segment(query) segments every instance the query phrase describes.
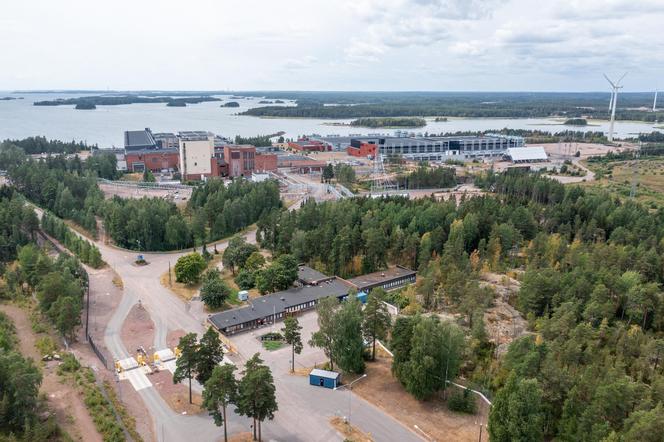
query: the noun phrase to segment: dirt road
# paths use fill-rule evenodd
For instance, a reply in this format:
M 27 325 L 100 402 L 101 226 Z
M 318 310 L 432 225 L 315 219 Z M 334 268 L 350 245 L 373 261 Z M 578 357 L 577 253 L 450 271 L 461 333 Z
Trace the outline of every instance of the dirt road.
M 101 442 L 102 438 L 98 432 L 79 393 L 70 385 L 60 383 L 56 372 L 57 362 L 53 361 L 41 366 L 43 378 L 40 393 L 44 394 L 48 399 L 49 408 L 55 412 L 57 423 L 75 440 Z M 41 357 L 35 346 L 37 338 L 32 329 L 28 315 L 25 310 L 12 305 L 0 304 L 0 310 L 9 316 L 14 323 L 19 341 L 20 352 L 25 356 L 32 358 L 39 366 Z

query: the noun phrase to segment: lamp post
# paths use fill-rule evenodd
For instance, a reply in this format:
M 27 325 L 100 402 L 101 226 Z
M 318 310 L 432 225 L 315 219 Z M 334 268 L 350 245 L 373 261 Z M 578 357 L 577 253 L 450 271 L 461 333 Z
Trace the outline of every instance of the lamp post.
M 368 375 L 366 373 L 362 375 L 362 376 L 348 384 L 337 387 L 334 388 L 334 391 L 347 387 L 349 391 L 349 398 L 348 421 L 349 427 L 351 424 L 351 415 L 352 411 L 351 409 L 352 389 L 352 385 L 359 381 L 363 379 Z

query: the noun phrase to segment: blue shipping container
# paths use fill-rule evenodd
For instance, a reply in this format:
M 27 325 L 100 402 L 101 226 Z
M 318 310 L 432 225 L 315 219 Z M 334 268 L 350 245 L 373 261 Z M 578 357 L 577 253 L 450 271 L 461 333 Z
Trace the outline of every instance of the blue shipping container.
M 336 388 L 339 384 L 340 374 L 336 372 L 318 369 L 313 369 L 310 373 L 309 377 L 310 385 L 318 386 L 332 389 Z

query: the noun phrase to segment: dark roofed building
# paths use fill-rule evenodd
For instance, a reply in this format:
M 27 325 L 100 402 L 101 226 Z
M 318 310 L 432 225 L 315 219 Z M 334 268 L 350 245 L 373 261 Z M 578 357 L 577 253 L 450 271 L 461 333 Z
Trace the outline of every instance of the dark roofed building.
M 124 146 L 126 151 L 145 150 L 150 150 L 157 149 L 158 145 L 150 129 L 148 127 L 143 130 L 133 131 L 125 131 L 124 136 Z
M 356 277 L 348 280 L 358 291 L 369 292 L 372 288 L 381 287 L 386 290 L 389 290 L 416 282 L 416 272 L 401 266 L 395 266 L 384 270 Z
M 249 306 L 225 311 L 209 316 L 209 322 L 222 333 L 228 335 L 257 328 L 278 320 L 283 320 L 286 316 L 314 308 L 318 300 L 331 296 L 341 299 L 347 296 L 348 292 L 352 287 L 342 279 L 336 277 L 332 277 L 316 285 L 307 285 L 275 293 L 251 300 Z
M 329 280 L 335 278 L 324 274 L 308 266 L 304 265 L 298 265 L 298 282 L 304 285 L 316 285 L 324 281 Z

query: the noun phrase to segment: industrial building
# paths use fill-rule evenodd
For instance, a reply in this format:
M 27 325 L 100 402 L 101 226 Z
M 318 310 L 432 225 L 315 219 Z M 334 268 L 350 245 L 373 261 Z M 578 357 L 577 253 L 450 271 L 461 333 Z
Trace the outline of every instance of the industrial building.
M 206 131 L 184 131 L 178 133 L 179 147 L 179 165 L 183 180 L 202 180 L 210 176 L 214 176 L 213 171 L 216 161 L 214 157 L 214 135 Z
M 251 145 L 234 145 L 226 138 L 204 131 L 184 131 L 177 133 L 153 133 L 147 128 L 143 130 L 125 132 L 125 146 L 122 159 L 126 171 L 141 172 L 148 169 L 153 172 L 180 171 L 184 180 L 202 180 L 212 177 L 230 176 L 235 177 L 243 176 L 248 177 L 254 172 L 276 171 L 278 167 L 277 155 L 263 150 L 259 152 Z
M 510 159 L 514 163 L 527 163 L 548 161 L 548 156 L 542 146 L 530 146 L 532 147 L 513 148 L 509 148 L 506 153 L 505 156 Z
M 323 152 L 331 150 L 331 146 L 324 142 L 307 138 L 303 138 L 296 141 L 292 141 L 288 142 L 288 147 L 296 151 Z
M 253 329 L 282 320 L 287 316 L 314 309 L 320 299 L 333 296 L 340 300 L 345 300 L 350 292 L 357 292 L 358 299 L 366 302 L 366 295 L 372 288 L 382 287 L 388 290 L 398 288 L 410 283 L 414 283 L 416 279 L 416 272 L 399 266 L 351 279 L 347 281 L 336 276 L 328 276 L 309 267 L 300 265 L 298 269 L 297 287 L 263 296 L 249 301 L 251 305 L 214 314 L 209 317 L 209 322 L 221 333 L 229 335 Z
M 386 157 L 396 155 L 406 159 L 420 161 L 444 161 L 448 159 L 501 158 L 509 148 L 524 147 L 524 141 L 523 137 L 488 134 L 481 136 L 416 137 L 407 136 L 391 137 L 358 137 L 350 139 L 350 144 L 346 150 L 350 156 L 374 158 L 378 153 Z
M 144 130 L 132 131 L 125 131 L 124 136 L 124 145 L 125 151 L 151 150 L 159 148 L 158 147 L 157 143 L 150 129 L 146 127 Z

